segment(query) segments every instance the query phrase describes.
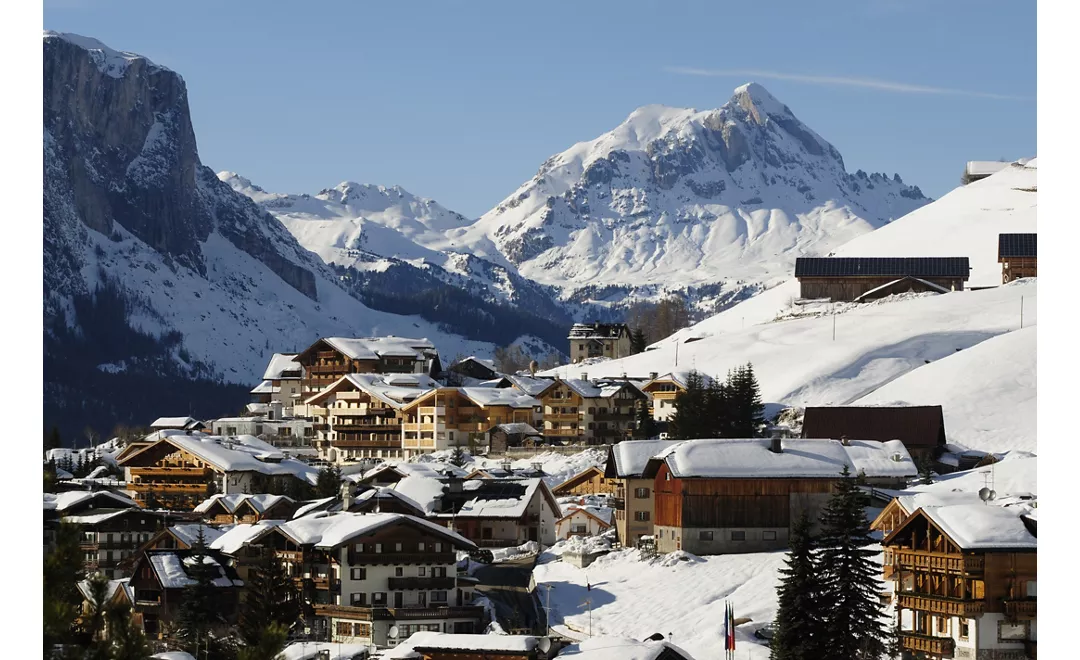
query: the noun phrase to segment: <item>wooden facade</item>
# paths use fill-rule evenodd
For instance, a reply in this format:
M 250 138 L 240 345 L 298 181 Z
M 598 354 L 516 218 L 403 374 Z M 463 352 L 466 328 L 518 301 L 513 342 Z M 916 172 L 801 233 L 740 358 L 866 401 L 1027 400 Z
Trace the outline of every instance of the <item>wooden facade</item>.
M 404 418 L 399 409 L 359 387 L 347 379 L 308 399 L 308 413 L 314 421 L 314 427 L 316 435 L 315 446 L 321 456 L 330 456 L 332 448 L 334 460 L 363 457 L 396 458 L 402 457 L 401 426 Z
M 583 379 L 581 388 L 574 384 L 578 381 L 564 381 L 557 379 L 537 396 L 542 405 L 543 431 L 545 438 L 562 443 L 612 444 L 631 438 L 636 427 L 637 407 L 647 400 L 647 396 L 629 382 L 613 381 L 603 381 L 592 383 Z M 593 395 L 602 388 L 608 388 L 619 384 L 619 390 L 608 396 Z
M 214 466 L 187 451 L 181 449 L 164 439 L 124 459 L 121 464 L 129 474 L 127 490 L 131 491 L 136 502 L 141 506 L 163 507 L 169 509 L 191 510 L 198 504 L 219 490 L 216 484 L 219 480 Z
M 407 456 L 439 450 L 457 446 L 467 447 L 475 451 L 487 445 L 489 429 L 499 425 L 513 423 L 531 424 L 534 408 L 495 404 L 483 406 L 472 400 L 458 388 L 437 388 L 419 397 L 402 408 L 401 445 Z
M 162 584 L 150 558 L 156 554 L 174 554 L 182 558 L 191 555 L 191 551 L 179 550 L 152 550 L 143 552 L 134 563 L 133 574 L 129 583 L 134 595 L 132 617 L 149 639 L 168 639 L 174 637 L 177 620 L 186 594 L 186 589 Z M 215 610 L 222 619 L 216 632 L 224 636 L 237 621 L 241 587 L 231 582 L 230 586 L 217 586 L 215 590 Z M 211 551 L 207 554 L 225 569 L 226 576 L 238 580 L 238 576 L 221 554 Z
M 918 290 L 928 283 L 945 291 L 961 291 L 969 277 L 970 268 L 966 257 L 950 257 L 938 258 L 922 257 L 878 258 L 832 257 L 828 258 L 797 258 L 795 275 L 800 284 L 800 297 L 804 299 L 828 299 L 834 301 L 854 301 L 871 291 L 911 277 L 923 283 L 908 282 Z
M 613 480 L 605 478 L 603 470 L 595 466 L 590 466 L 554 488 L 552 492 L 556 497 L 578 495 L 592 495 L 602 493 L 614 493 L 615 487 Z
M 1027 234 L 999 234 L 998 257 L 998 262 L 1002 264 L 1002 283 L 1005 284 L 1016 279 L 1030 277 L 1037 277 L 1037 234 L 1029 233 Z

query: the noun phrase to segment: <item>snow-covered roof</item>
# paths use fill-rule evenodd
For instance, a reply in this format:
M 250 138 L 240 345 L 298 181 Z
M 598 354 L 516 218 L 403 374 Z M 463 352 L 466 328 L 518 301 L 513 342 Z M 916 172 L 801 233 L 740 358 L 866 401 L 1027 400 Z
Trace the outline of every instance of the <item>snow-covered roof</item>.
M 364 360 L 373 360 L 383 357 L 411 357 L 419 360 L 427 358 L 424 351 L 431 351 L 435 348 L 432 342 L 427 339 L 416 339 L 396 337 L 351 338 L 336 337 L 323 338 L 326 343 L 344 355 L 353 359 Z
M 90 526 L 96 525 L 129 512 L 134 509 L 122 509 L 118 510 L 106 510 L 102 511 L 96 510 L 92 510 L 86 513 L 78 515 L 64 516 L 61 520 L 66 523 Z
M 661 440 L 627 440 L 615 444 L 612 448 L 612 453 L 618 478 L 636 477 L 641 475 L 650 459 L 666 449 L 679 443 L 681 441 Z
M 552 383 L 552 380 L 547 378 L 539 378 L 527 376 L 507 375 L 503 377 L 512 384 L 512 386 L 532 396 L 537 396 Z
M 292 643 L 283 650 L 281 656 L 283 660 L 312 660 L 316 658 L 322 658 L 326 660 L 354 660 L 358 658 L 367 658 L 371 648 L 366 644 L 319 642 L 306 641 Z M 319 655 L 325 653 L 329 655 Z
M 191 417 L 160 417 L 150 424 L 150 429 L 185 429 L 192 428 L 201 422 Z
M 195 660 L 195 658 L 189 653 L 182 651 L 168 651 L 166 652 L 158 653 L 150 657 L 157 660 Z
M 489 494 L 481 492 L 475 497 L 465 502 L 456 514 L 457 517 L 484 518 L 518 518 L 524 515 L 529 503 L 537 493 L 542 481 L 539 477 L 525 479 L 498 479 L 497 483 L 518 483 L 525 487 L 523 491 L 519 496 L 513 496 Z
M 920 508 L 924 513 L 946 534 L 964 550 L 1016 549 L 1021 550 L 1036 550 L 1038 540 L 1029 531 L 1020 516 L 1028 513 L 1033 509 L 1024 506 L 1010 507 L 993 506 L 980 503 Z
M 655 382 L 665 381 L 674 383 L 684 390 L 687 387 L 691 371 L 686 370 L 674 371 L 661 375 L 654 379 L 646 382 L 646 385 Z M 704 384 L 707 386 L 712 383 L 712 377 L 702 373 L 700 375 Z
M 43 493 L 43 509 L 62 513 L 78 505 L 89 503 L 94 500 L 99 500 L 95 503 L 99 508 L 110 507 L 108 508 L 124 507 L 129 508 L 138 506 L 135 501 L 123 495 L 111 491 L 100 490 L 96 491 L 67 491 L 59 493 Z
M 918 468 L 903 443 L 898 440 L 891 440 L 883 442 L 860 440 L 850 440 L 844 448 L 853 465 L 853 474 L 863 473 L 868 477 L 913 477 L 918 475 Z
M 279 526 L 285 522 L 281 520 L 262 520 L 253 524 L 244 523 L 236 525 L 219 535 L 209 546 L 212 550 L 217 550 L 227 555 L 235 555 L 242 547 L 259 538 L 275 527 Z
M 116 593 L 118 589 L 124 588 L 129 584 L 130 578 L 123 578 L 116 580 L 108 580 L 106 584 L 105 596 L 106 600 L 111 599 Z M 79 591 L 85 600 L 91 601 L 93 597 L 91 592 L 89 580 L 80 580 L 76 585 Z
M 648 640 L 640 641 L 626 638 L 606 637 L 598 636 L 563 648 L 557 657 L 575 660 L 657 660 L 666 650 L 688 660 L 693 660 L 693 656 L 667 641 Z
M 150 435 L 161 438 L 158 442 L 166 442 L 192 455 L 224 472 L 242 472 L 247 471 L 270 475 L 292 475 L 311 484 L 316 484 L 318 470 L 302 462 L 284 456 L 278 449 L 250 435 L 243 435 L 227 438 L 197 432 L 187 433 L 167 430 L 163 430 Z M 125 458 L 121 463 L 128 464 L 146 452 L 154 451 L 155 443 Z
M 988 176 L 1007 168 L 1011 162 L 995 161 L 967 161 L 965 171 L 968 175 L 981 176 Z
M 189 556 L 182 558 L 177 553 L 155 552 L 149 555 L 149 561 L 162 587 L 168 589 L 179 589 L 196 583 L 187 573 L 187 567 L 193 566 L 196 558 Z M 217 567 L 217 576 L 212 581 L 214 587 L 224 587 L 243 586 L 243 581 L 238 579 L 234 580 L 229 578 L 226 571 L 216 559 L 207 555 L 203 559 L 203 563 Z
M 306 502 L 296 509 L 293 515 L 293 519 L 298 518 L 306 515 L 312 511 L 318 509 L 337 498 L 333 497 L 328 497 Z
M 776 453 L 770 450 L 771 439 L 710 439 L 688 440 L 669 447 L 654 458 L 665 462 L 675 478 L 837 478 L 845 466 L 855 474 L 854 466 L 840 441 L 803 439 L 795 440 L 781 440 L 782 452 Z
M 410 474 L 396 483 L 393 488 L 398 494 L 406 498 L 428 514 L 433 512 L 444 490 L 445 486 L 440 480 L 419 474 Z
M 526 393 L 513 388 L 458 387 L 459 392 L 482 408 L 490 406 L 509 406 L 515 408 L 532 408 L 541 405 L 540 401 Z
M 200 513 L 207 511 L 216 503 L 220 503 L 230 513 L 235 512 L 240 505 L 246 503 L 254 508 L 257 512 L 261 513 L 284 501 L 291 503 L 295 501 L 289 497 L 280 495 L 262 494 L 216 494 L 196 506 L 193 511 Z
M 292 354 L 274 353 L 269 362 L 262 378 L 269 381 L 276 380 L 301 379 L 302 375 L 302 365 L 295 360 L 297 354 Z
M 485 634 L 468 634 L 421 631 L 412 634 L 409 638 L 387 653 L 386 657 L 390 659 L 405 659 L 423 657 L 416 651 L 425 650 L 451 651 L 460 653 L 477 652 L 515 654 L 530 653 L 538 648 L 539 638 L 532 636 Z
M 411 523 L 424 528 L 428 532 L 444 537 L 460 548 L 467 549 L 476 547 L 472 542 L 446 528 L 416 517 L 394 513 L 351 513 L 345 512 L 331 513 L 319 512 L 301 518 L 297 518 L 281 525 L 278 529 L 299 544 L 310 545 L 320 548 L 333 548 L 348 542 L 355 537 L 371 534 L 385 527 L 404 522 Z
M 614 512 L 614 509 L 607 507 L 598 507 L 571 503 L 562 506 L 564 514 L 562 519 L 570 518 L 576 514 L 581 515 L 589 515 L 594 517 L 606 525 L 611 525 Z
M 272 394 L 279 389 L 274 387 L 271 381 L 265 380 L 258 385 L 250 390 L 250 394 Z
M 635 385 L 629 381 L 615 380 L 594 381 L 579 379 L 561 379 L 550 382 L 545 390 L 552 388 L 557 383 L 561 383 L 583 398 L 610 398 L 627 386 L 637 389 Z
M 204 538 L 204 542 L 208 547 L 224 533 L 222 530 L 205 525 L 196 523 L 197 524 L 180 524 L 169 527 L 169 531 L 179 540 L 190 547 L 194 545 L 197 541 L 200 528 Z
M 538 436 L 542 434 L 528 423 L 514 422 L 516 423 L 507 423 L 496 425 L 494 428 L 500 429 L 508 434 L 523 434 L 531 436 Z
M 347 374 L 320 392 L 308 398 L 306 402 L 311 403 L 326 397 L 330 394 L 343 388 L 352 388 L 362 391 L 395 409 L 399 409 L 429 391 L 439 386 L 438 382 L 424 374 Z

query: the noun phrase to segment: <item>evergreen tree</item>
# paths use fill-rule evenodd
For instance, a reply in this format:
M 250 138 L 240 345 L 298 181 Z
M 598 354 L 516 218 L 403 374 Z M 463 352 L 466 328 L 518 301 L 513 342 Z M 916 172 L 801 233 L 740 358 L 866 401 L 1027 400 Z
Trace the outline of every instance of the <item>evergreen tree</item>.
M 49 432 L 44 435 L 44 449 L 46 452 L 52 449 L 60 448 L 62 443 L 60 433 L 58 427 L 54 425 Z
M 125 610 L 123 616 L 117 617 L 116 622 L 110 625 L 111 660 L 148 660 L 151 656 L 151 651 L 142 630 L 130 619 L 130 615 Z
M 709 437 L 707 420 L 708 414 L 708 399 L 707 392 L 702 375 L 696 371 L 691 371 L 688 376 L 686 388 L 678 393 L 674 400 L 675 411 L 669 420 L 669 433 L 673 439 L 693 439 Z
M 55 493 L 57 490 L 57 475 L 55 461 L 51 460 L 44 465 L 43 474 L 43 493 Z
M 76 585 L 83 578 L 83 559 L 80 544 L 80 533 L 77 526 L 62 522 L 56 531 L 55 546 L 45 557 L 43 569 L 43 602 L 44 636 L 45 648 L 50 649 L 56 644 L 64 642 L 70 638 L 71 630 L 77 615 L 81 597 Z
M 657 437 L 658 431 L 656 422 L 648 408 L 648 402 L 644 400 L 638 404 L 636 415 L 637 415 L 635 437 L 643 439 L 647 439 Z
M 820 564 L 823 578 L 823 587 L 819 610 L 825 614 L 824 646 L 833 657 L 857 660 L 876 660 L 886 652 L 889 632 L 882 619 L 883 610 L 879 595 L 881 590 L 880 567 L 875 560 L 878 552 L 871 547 L 876 543 L 871 537 L 865 509 L 868 504 L 865 494 L 857 486 L 849 470 L 845 465 L 835 491 L 821 516 Z
M 183 597 L 178 614 L 178 636 L 188 651 L 198 658 L 200 648 L 205 652 L 210 642 L 209 634 L 213 625 L 223 621 L 218 609 L 216 589 L 212 581 L 218 577 L 218 567 L 208 555 L 203 530 L 200 526 L 189 556 L 183 560 L 186 574 L 194 582 L 183 588 Z
M 630 338 L 631 350 L 632 354 L 636 354 L 644 352 L 647 345 L 647 341 L 643 330 L 640 326 L 631 331 Z
M 342 478 L 341 470 L 335 465 L 323 467 L 318 473 L 315 488 L 315 495 L 319 498 L 333 497 L 339 494 Z
M 247 645 L 256 646 L 260 644 L 269 625 L 280 625 L 286 632 L 296 623 L 300 615 L 300 597 L 294 583 L 284 570 L 279 560 L 273 556 L 272 551 L 267 551 L 261 559 L 259 565 L 249 573 L 248 588 L 241 609 L 239 624 L 239 634 Z
M 463 467 L 468 460 L 468 456 L 461 445 L 456 445 L 452 450 L 449 460 L 450 463 L 458 467 Z
M 725 383 L 721 383 L 718 379 L 712 378 L 707 387 L 707 433 L 704 437 L 727 438 L 732 437 L 732 403 L 730 394 L 731 388 Z
M 815 660 L 829 656 L 822 643 L 823 631 L 823 615 L 818 606 L 822 588 L 820 573 L 812 536 L 810 519 L 805 510 L 792 527 L 785 568 L 779 569 L 782 576 L 778 592 L 778 609 L 775 621 L 775 629 L 771 644 L 771 660 Z
M 729 373 L 727 385 L 730 395 L 732 414 L 731 437 L 757 437 L 764 422 L 764 406 L 761 400 L 760 389 L 751 364 L 747 364 Z
M 248 645 L 239 649 L 237 655 L 237 660 L 279 660 L 283 657 L 282 652 L 287 644 L 288 628 L 282 624 L 272 623 L 260 630 L 256 641 L 247 643 Z
M 933 484 L 933 462 L 928 453 L 924 453 L 919 460 L 919 464 L 920 484 L 925 485 Z

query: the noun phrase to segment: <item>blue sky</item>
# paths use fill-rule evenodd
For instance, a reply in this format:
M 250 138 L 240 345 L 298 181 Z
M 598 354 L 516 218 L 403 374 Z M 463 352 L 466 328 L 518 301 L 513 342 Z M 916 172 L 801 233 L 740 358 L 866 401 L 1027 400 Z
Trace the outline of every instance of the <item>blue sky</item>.
M 721 106 L 740 83 L 757 80 L 842 153 L 849 171 L 897 173 L 935 198 L 956 187 L 965 160 L 1032 157 L 1036 147 L 1036 3 L 999 0 L 907 0 L 728 2 L 638 1 L 464 2 L 144 2 L 45 0 L 44 28 L 96 37 L 113 48 L 138 52 L 181 73 L 186 81 L 202 161 L 215 170 L 235 170 L 272 192 L 314 192 L 344 180 L 400 186 L 474 218 L 491 208 L 532 176 L 547 157 L 613 128 L 635 108 L 650 103 L 705 109 Z

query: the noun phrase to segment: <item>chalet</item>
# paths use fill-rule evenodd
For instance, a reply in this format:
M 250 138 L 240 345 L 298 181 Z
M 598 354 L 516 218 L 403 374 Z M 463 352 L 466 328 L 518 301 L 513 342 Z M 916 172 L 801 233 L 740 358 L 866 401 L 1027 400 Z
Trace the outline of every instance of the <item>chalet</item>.
M 998 262 L 1002 264 L 1002 283 L 1005 284 L 1016 279 L 1037 276 L 1037 234 L 1032 233 L 1028 234 L 999 234 L 998 253 Z
M 968 161 L 965 166 L 964 173 L 961 180 L 964 185 L 986 178 L 1008 167 L 1011 163 L 1003 161 Z
M 556 657 L 568 660 L 612 660 L 616 658 L 638 660 L 695 660 L 693 656 L 670 642 L 664 640 L 662 635 L 658 634 L 641 641 L 623 638 L 598 636 L 564 647 Z
M 845 466 L 853 476 L 862 475 L 867 479 L 888 479 L 914 472 L 912 462 L 899 443 L 887 444 L 868 441 L 796 440 L 770 439 L 724 439 L 690 440 L 672 446 L 650 459 L 642 476 L 654 479 L 656 548 L 661 552 L 684 550 L 698 555 L 770 551 L 786 547 L 790 526 L 804 511 L 816 522 Z
M 241 523 L 252 523 L 264 519 L 289 519 L 297 509 L 297 502 L 288 496 L 267 494 L 216 494 L 195 507 L 194 512 L 200 514 L 205 521 L 215 524 L 226 525 Z
M 271 446 L 282 448 L 308 448 L 314 436 L 314 424 L 303 418 L 286 418 L 272 419 L 259 415 L 219 418 L 210 422 L 210 432 L 214 435 L 230 437 L 248 435 L 264 438 Z
M 669 373 L 661 376 L 650 374 L 650 378 L 644 385 L 642 389 L 650 397 L 651 405 L 650 410 L 655 421 L 666 422 L 675 413 L 675 398 L 681 392 L 686 391 L 690 374 L 689 370 Z M 701 374 L 705 385 L 711 384 L 711 377 Z
M 132 576 L 129 584 L 133 597 L 132 619 L 150 639 L 168 639 L 174 629 L 186 595 L 186 587 L 194 582 L 188 571 L 195 561 L 195 552 L 190 550 L 148 550 L 141 553 L 135 562 Z M 215 611 L 224 619 L 217 633 L 226 633 L 229 625 L 236 623 L 241 591 L 244 584 L 224 556 L 216 551 L 207 550 L 204 561 L 215 569 L 216 575 L 212 582 L 215 588 Z
M 292 518 L 299 518 L 317 512 L 335 512 L 344 511 L 354 513 L 398 513 L 422 518 L 426 516 L 425 508 L 402 492 L 390 487 L 360 485 L 354 490 L 349 484 L 343 484 L 342 491 L 339 496 L 321 499 L 305 504 L 296 510 Z
M 249 412 L 265 415 L 270 420 L 294 417 L 294 405 L 302 401 L 303 366 L 296 360 L 297 354 L 274 353 L 271 358 L 264 372 L 261 383 L 251 391 L 252 403 L 261 406 L 255 409 L 249 408 Z
M 802 432 L 802 438 L 841 438 L 845 437 L 881 441 L 899 439 L 917 462 L 927 455 L 931 458 L 935 458 L 945 449 L 946 437 L 942 406 L 912 406 L 890 407 L 864 406 L 837 406 L 833 407 L 808 407 L 805 411 Z
M 634 546 L 642 536 L 653 536 L 654 501 L 652 492 L 654 480 L 643 476 L 647 464 L 652 457 L 677 444 L 680 441 L 652 440 L 622 441 L 610 448 L 604 470 L 604 477 L 614 484 L 614 497 L 609 499 L 615 509 L 615 522 L 619 540 L 624 546 Z
M 629 356 L 631 352 L 630 333 L 629 327 L 624 324 L 606 324 L 597 322 L 590 324 L 575 323 L 572 327 L 568 337 L 570 344 L 570 356 L 572 363 L 577 363 L 585 359 L 603 357 L 615 359 Z
M 512 387 L 526 393 L 531 396 L 536 397 L 550 385 L 553 379 L 532 376 L 506 375 L 500 379 L 500 383 L 505 381 L 505 385 L 499 384 L 498 387 Z
M 476 549 L 470 541 L 441 526 L 408 515 L 390 514 L 317 513 L 276 526 L 253 543 L 272 552 L 285 563 L 287 572 L 303 585 L 306 612 L 315 618 L 313 636 L 333 642 L 369 644 L 381 647 L 393 646 L 419 630 L 473 633 L 484 617 L 483 607 L 473 605 L 472 581 L 457 578 L 455 551 Z M 391 628 L 397 628 L 398 637 L 390 637 Z
M 612 525 L 612 510 L 608 509 L 589 506 L 568 505 L 563 508 L 564 513 L 563 517 L 556 521 L 556 538 L 561 539 L 566 539 L 572 536 L 596 536 L 610 529 Z
M 110 579 L 127 576 L 119 565 L 131 556 L 163 526 L 163 514 L 143 510 L 136 508 L 88 511 L 81 514 L 64 516 L 60 521 L 78 526 L 80 535 L 80 549 L 83 554 L 83 566 L 87 574 L 100 572 Z
M 114 611 L 130 611 L 135 597 L 130 586 L 130 578 L 109 579 L 105 584 L 104 597 L 104 602 L 106 606 Z M 90 580 L 82 580 L 75 584 L 83 600 L 80 606 L 79 618 L 81 623 L 94 616 L 97 605 L 98 595 L 94 593 Z M 112 634 L 113 617 L 106 616 L 102 624 L 102 639 L 112 639 Z
M 293 358 L 304 368 L 302 397 L 308 398 L 348 374 L 359 373 L 397 373 L 434 375 L 442 370 L 437 350 L 428 339 L 413 339 L 389 336 L 370 338 L 349 338 L 333 337 L 320 339 Z M 307 414 L 301 410 L 297 414 Z
M 390 660 L 544 660 L 549 657 L 541 648 L 540 638 L 526 635 L 451 634 L 434 631 L 415 632 L 397 647 L 385 656 Z
M 487 381 L 498 378 L 502 375 L 495 369 L 494 362 L 488 359 L 481 359 L 474 356 L 469 356 L 453 364 L 449 367 L 449 371 L 456 374 L 481 381 Z
M 204 423 L 189 417 L 160 417 L 150 424 L 151 431 L 169 430 L 192 431 L 203 431 L 206 427 Z
M 546 483 L 540 478 L 469 479 L 449 479 L 445 490 L 440 496 L 434 512 L 429 519 L 445 525 L 481 547 L 514 547 L 533 540 L 549 547 L 555 543 L 555 523 L 562 515 L 559 506 Z
M 314 419 L 317 436 L 316 444 L 320 457 L 333 462 L 340 462 L 360 458 L 399 458 L 403 456 L 402 437 L 403 408 L 440 384 L 424 374 L 347 374 L 305 401 L 308 413 Z
M 174 549 L 187 550 L 196 545 L 201 532 L 204 544 L 208 546 L 223 534 L 223 530 L 201 523 L 173 524 L 160 530 L 140 549 L 149 550 L 169 550 Z
M 603 469 L 595 466 L 590 466 L 555 487 L 552 492 L 557 497 L 576 495 L 594 495 L 600 493 L 613 493 L 615 489 L 614 481 L 606 477 Z
M 543 435 L 530 424 L 521 422 L 507 423 L 497 425 L 488 430 L 488 446 L 490 455 L 504 454 L 509 447 L 521 447 L 536 446 L 543 442 Z
M 240 436 L 230 439 L 198 433 L 188 434 L 177 431 L 162 431 L 152 435 L 159 439 L 135 453 L 129 455 L 118 463 L 127 473 L 127 489 L 140 505 L 189 510 L 212 495 L 218 493 L 228 494 L 281 490 L 288 486 L 290 480 L 299 479 L 314 485 L 317 478 L 317 470 L 294 459 L 286 458 L 275 448 L 251 436 Z
M 971 657 L 1036 658 L 1036 602 L 1037 542 L 1034 510 L 1028 507 L 1002 507 L 979 503 L 920 507 L 883 539 L 884 561 L 893 582 L 900 645 L 904 652 L 930 658 Z
M 402 447 L 406 457 L 446 449 L 457 446 L 468 447 L 474 454 L 487 445 L 489 429 L 505 423 L 531 423 L 534 408 L 541 404 L 538 400 L 514 388 L 462 387 L 446 387 L 428 391 L 402 407 Z
M 818 258 L 802 257 L 796 259 L 795 276 L 800 282 L 800 297 L 804 299 L 829 299 L 835 301 L 864 301 L 904 292 L 932 292 L 939 293 L 962 290 L 970 272 L 968 257 L 832 257 Z
M 544 435 L 549 439 L 570 443 L 599 444 L 613 444 L 629 438 L 636 427 L 636 409 L 647 402 L 647 396 L 628 380 L 605 380 L 589 381 L 586 374 L 582 374 L 582 379 L 554 379 L 539 396 L 543 412 Z

